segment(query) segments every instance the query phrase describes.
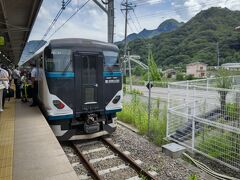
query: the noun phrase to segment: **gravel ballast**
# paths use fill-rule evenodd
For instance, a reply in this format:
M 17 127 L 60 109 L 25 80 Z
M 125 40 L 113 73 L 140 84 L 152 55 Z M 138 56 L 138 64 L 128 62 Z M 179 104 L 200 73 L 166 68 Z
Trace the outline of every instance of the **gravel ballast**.
M 118 125 L 117 130 L 113 133 L 111 137 L 114 142 L 120 145 L 120 149 L 124 151 L 128 150 L 131 154 L 131 157 L 136 160 L 138 159 L 143 162 L 142 166 L 147 170 L 151 171 L 155 171 L 158 173 L 157 178 L 159 179 L 170 180 L 184 180 L 188 179 L 191 175 L 196 174 L 199 179 L 207 180 L 216 179 L 196 168 L 192 165 L 186 162 L 181 159 L 173 159 L 169 157 L 162 153 L 162 149 L 147 140 L 143 137 L 120 125 Z
M 120 125 L 118 125 L 117 130 L 110 136 L 115 144 L 119 144 L 122 151 L 129 151 L 131 156 L 134 160 L 138 160 L 142 161 L 141 166 L 146 170 L 150 171 L 154 171 L 158 173 L 157 179 L 166 180 L 187 180 L 192 175 L 196 174 L 199 179 L 207 180 L 216 179 L 203 172 L 196 168 L 192 165 L 181 159 L 173 159 L 163 154 L 161 148 L 153 144 L 143 137 Z M 106 179 L 123 179 L 133 177 L 137 173 L 130 168 L 126 168 L 128 169 L 115 171 L 102 176 Z M 92 165 L 99 170 L 103 170 L 111 167 L 111 165 L 115 166 L 120 165 L 125 162 L 117 158 L 106 160 L 95 163 Z M 71 164 L 79 162 L 79 158 L 74 150 L 68 145 L 62 145 L 63 148 Z M 113 155 L 112 151 L 108 149 L 97 152 L 85 154 L 88 160 Z M 83 175 L 89 173 L 82 164 L 78 164 L 74 166 L 74 170 L 76 171 L 77 175 Z M 79 146 L 81 150 L 87 151 L 92 149 L 104 147 L 102 146 L 104 145 L 96 143 L 94 146 L 94 144 L 86 146 Z

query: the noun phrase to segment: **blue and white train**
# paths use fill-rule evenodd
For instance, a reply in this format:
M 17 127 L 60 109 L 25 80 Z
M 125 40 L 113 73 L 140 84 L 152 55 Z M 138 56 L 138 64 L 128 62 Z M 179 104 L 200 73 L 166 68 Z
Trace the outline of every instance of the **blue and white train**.
M 22 65 L 27 66 L 31 64 L 35 64 L 38 71 L 38 95 L 39 105 L 43 113 L 56 136 L 60 141 L 71 140 L 88 139 L 109 134 L 115 131 L 116 127 L 115 121 L 117 112 L 121 111 L 123 94 L 122 87 L 122 81 L 118 55 L 119 48 L 113 44 L 92 40 L 72 38 L 60 39 L 52 40 L 31 57 L 31 58 Z

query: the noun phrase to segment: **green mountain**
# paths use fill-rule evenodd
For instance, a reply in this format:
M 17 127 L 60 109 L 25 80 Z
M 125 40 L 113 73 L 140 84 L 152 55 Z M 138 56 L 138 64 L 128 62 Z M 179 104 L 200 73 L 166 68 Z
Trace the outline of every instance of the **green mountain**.
M 150 43 L 152 48 L 153 53 L 158 66 L 168 67 L 183 66 L 188 63 L 198 61 L 206 63 L 213 66 L 217 64 L 217 43 L 219 43 L 220 64 L 228 62 L 240 62 L 240 32 L 235 30 L 235 27 L 240 26 L 240 11 L 232 11 L 226 8 L 218 8 L 214 7 L 207 10 L 202 11 L 182 26 L 174 31 L 160 34 L 146 41 L 140 40 L 139 39 L 129 42 L 129 46 L 132 54 L 137 54 L 141 56 L 144 63 L 146 63 L 148 50 L 147 49 L 147 44 Z
M 127 36 L 127 40 L 128 42 L 131 41 L 141 38 L 151 38 L 164 32 L 170 32 L 174 30 L 175 30 L 180 27 L 184 24 L 183 22 L 179 22 L 174 19 L 170 19 L 166 20 L 159 25 L 158 28 L 152 30 L 148 30 L 144 28 L 142 31 L 137 34 L 138 33 L 133 33 Z M 123 40 L 119 42 L 116 42 L 117 44 L 122 43 L 124 43 L 124 40 Z

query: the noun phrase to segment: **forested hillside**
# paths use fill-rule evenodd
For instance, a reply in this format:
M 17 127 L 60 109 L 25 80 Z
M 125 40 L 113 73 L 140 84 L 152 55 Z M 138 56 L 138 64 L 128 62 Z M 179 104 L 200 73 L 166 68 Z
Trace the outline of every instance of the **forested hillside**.
M 150 30 L 145 29 L 145 27 L 141 32 L 137 33 L 139 34 L 133 33 L 127 36 L 127 40 L 128 42 L 131 41 L 141 38 L 151 38 L 160 34 L 164 32 L 170 32 L 174 30 L 175 30 L 180 27 L 184 24 L 183 22 L 179 22 L 174 19 L 168 19 L 161 23 L 156 29 Z M 118 44 L 124 43 L 124 40 L 117 42 L 115 43 Z
M 144 40 L 139 39 L 129 42 L 129 46 L 132 54 L 137 54 L 141 56 L 144 62 L 146 62 L 147 54 L 147 43 L 152 44 L 152 50 L 154 54 L 158 66 L 168 67 L 175 66 L 183 66 L 188 63 L 192 62 L 199 61 L 206 63 L 209 65 L 217 65 L 217 47 L 217 43 L 219 43 L 220 64 L 228 62 L 240 62 L 240 32 L 235 31 L 235 27 L 240 25 L 240 11 L 231 11 L 226 8 L 218 8 L 214 7 L 207 10 L 202 11 L 199 13 L 185 24 L 179 28 L 171 32 L 161 34 L 150 39 Z

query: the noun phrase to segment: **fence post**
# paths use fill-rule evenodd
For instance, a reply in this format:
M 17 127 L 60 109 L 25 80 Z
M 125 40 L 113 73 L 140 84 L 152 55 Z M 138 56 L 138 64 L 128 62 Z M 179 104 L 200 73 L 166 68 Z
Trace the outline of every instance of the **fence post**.
M 207 104 L 208 99 L 209 87 L 209 79 L 207 77 L 207 83 L 206 87 L 207 85 L 206 89 L 207 87 L 206 91 L 205 102 L 205 110 L 209 108 L 207 108 L 208 102 Z M 205 111 L 204 112 L 205 114 Z
M 170 94 L 170 86 L 168 82 L 168 91 L 167 104 L 167 117 L 166 130 L 166 137 L 168 137 L 169 129 L 169 115 L 170 101 L 170 97 L 169 92 Z
M 192 123 L 192 150 L 194 150 L 195 142 L 195 124 L 196 110 L 196 99 L 195 98 L 196 92 L 195 91 L 196 87 L 194 84 L 193 95 L 193 102 L 194 102 L 193 106 L 193 110 Z
M 186 94 L 186 102 L 187 108 L 188 120 L 189 118 L 189 103 L 188 105 L 189 101 L 189 81 L 187 80 Z

